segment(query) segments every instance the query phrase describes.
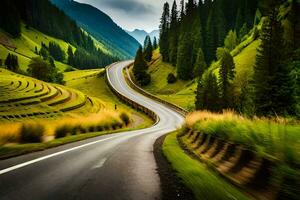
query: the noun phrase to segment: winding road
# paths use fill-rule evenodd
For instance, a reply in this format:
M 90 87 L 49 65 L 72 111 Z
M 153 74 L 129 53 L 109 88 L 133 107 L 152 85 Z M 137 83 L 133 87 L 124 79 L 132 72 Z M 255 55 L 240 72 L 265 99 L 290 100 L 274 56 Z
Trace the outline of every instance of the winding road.
M 0 162 L 0 199 L 11 200 L 38 200 L 49 199 L 54 200 L 83 199 L 87 200 L 91 199 L 104 200 L 149 200 L 160 199 L 161 191 L 160 184 L 160 180 L 156 170 L 156 165 L 153 153 L 153 145 L 156 139 L 165 134 L 174 130 L 182 124 L 184 119 L 180 114 L 173 110 L 138 93 L 128 86 L 123 76 L 122 69 L 128 65 L 132 61 L 125 61 L 114 64 L 107 69 L 107 73 L 108 81 L 114 89 L 123 95 L 155 112 L 159 116 L 159 121 L 152 127 L 143 130 L 131 131 L 102 136 L 62 146 L 1 161 Z

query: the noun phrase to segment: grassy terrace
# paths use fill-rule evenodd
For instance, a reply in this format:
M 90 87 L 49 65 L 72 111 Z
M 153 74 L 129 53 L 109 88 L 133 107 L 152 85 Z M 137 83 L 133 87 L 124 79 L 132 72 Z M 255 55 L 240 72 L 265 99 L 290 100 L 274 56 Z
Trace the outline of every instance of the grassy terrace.
M 63 86 L 44 82 L 28 77 L 10 72 L 4 69 L 0 69 L 0 130 L 0 158 L 3 158 L 43 149 L 67 143 L 114 132 L 118 129 L 128 130 L 150 126 L 153 122 L 142 114 L 135 112 L 122 104 L 110 91 L 104 80 L 104 69 L 95 70 L 77 71 L 66 73 L 66 80 L 67 86 Z M 117 103 L 118 109 L 114 110 Z

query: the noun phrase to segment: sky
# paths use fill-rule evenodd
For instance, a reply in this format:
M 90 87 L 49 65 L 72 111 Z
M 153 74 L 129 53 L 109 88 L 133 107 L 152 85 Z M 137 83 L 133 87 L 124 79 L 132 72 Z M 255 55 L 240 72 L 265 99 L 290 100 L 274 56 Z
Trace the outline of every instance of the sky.
M 167 1 L 172 5 L 173 0 L 75 0 L 82 3 L 86 3 L 98 8 L 99 9 L 110 16 L 116 23 L 124 29 L 131 31 L 135 29 L 140 29 L 145 30 L 148 32 L 158 29 L 159 23 L 163 8 L 163 4 Z

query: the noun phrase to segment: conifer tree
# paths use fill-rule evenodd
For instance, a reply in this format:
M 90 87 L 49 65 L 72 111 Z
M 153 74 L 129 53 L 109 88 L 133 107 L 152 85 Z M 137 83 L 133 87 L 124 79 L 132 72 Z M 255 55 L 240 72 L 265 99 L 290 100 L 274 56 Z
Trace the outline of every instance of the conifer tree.
M 153 52 L 153 48 L 150 36 L 146 36 L 144 43 L 145 47 L 144 45 L 144 57 L 147 62 L 150 62 L 152 58 Z
M 149 84 L 151 80 L 151 77 L 146 71 L 148 67 L 146 61 L 145 62 L 144 57 L 142 47 L 140 47 L 137 52 L 134 63 L 133 70 L 134 75 L 137 80 L 138 81 L 140 85 L 144 86 Z
M 178 24 L 178 14 L 176 1 L 174 0 L 171 13 L 170 27 L 169 36 L 169 62 L 174 66 L 176 66 L 177 58 L 178 41 L 179 37 L 178 32 L 179 31 Z
M 160 52 L 162 56 L 163 60 L 164 61 L 169 61 L 169 40 L 169 35 L 170 15 L 170 11 L 168 2 L 167 1 L 164 5 L 163 13 L 161 18 L 160 31 L 160 42 L 159 40 Z
M 219 48 L 218 51 L 218 56 L 220 60 L 219 78 L 220 80 L 219 81 L 221 93 L 221 97 L 223 106 L 223 108 L 230 108 L 232 105 L 232 100 L 233 96 L 230 89 L 231 89 L 231 82 L 233 79 L 235 75 L 235 66 L 233 58 L 229 51 L 227 49 Z
M 74 63 L 74 56 L 72 47 L 69 45 L 68 48 L 67 52 L 68 56 L 68 64 L 72 66 Z
M 192 40 L 191 36 L 189 32 L 182 34 L 180 41 L 179 39 L 179 42 L 177 60 L 177 68 L 178 78 L 184 80 L 188 80 L 192 78 L 193 68 L 193 64 L 190 56 L 193 54 L 193 49 L 191 48 L 192 44 Z
M 158 38 L 154 37 L 153 44 L 153 48 L 155 51 L 158 47 L 157 39 Z
M 197 88 L 196 93 L 196 100 L 195 104 L 197 110 L 206 110 L 215 111 L 215 112 L 220 110 L 220 104 L 219 89 L 216 76 L 210 71 L 206 71 L 202 78 L 203 79 L 199 79 Z
M 254 89 L 254 94 L 253 99 L 257 114 L 262 115 L 283 115 L 293 112 L 294 99 L 293 98 L 293 86 L 291 78 L 291 70 L 289 66 L 286 62 L 286 52 L 283 37 L 283 30 L 281 23 L 278 19 L 278 7 L 272 5 L 268 19 L 263 27 L 261 38 L 262 42 L 259 48 L 254 69 L 253 83 Z
M 213 11 L 211 10 L 208 16 L 206 27 L 205 47 L 206 53 L 205 52 L 206 61 L 209 65 L 215 58 L 215 52 L 216 48 L 214 36 L 215 36 L 215 31 L 213 27 Z
M 199 48 L 199 50 L 197 52 L 197 57 L 196 61 L 194 65 L 194 69 L 193 73 L 194 77 L 200 77 L 200 79 L 207 68 L 207 65 L 205 61 L 204 54 L 201 48 Z
M 231 29 L 225 39 L 224 44 L 225 48 L 226 48 L 230 51 L 232 51 L 238 44 L 238 40 L 236 32 L 237 31 L 233 31 Z

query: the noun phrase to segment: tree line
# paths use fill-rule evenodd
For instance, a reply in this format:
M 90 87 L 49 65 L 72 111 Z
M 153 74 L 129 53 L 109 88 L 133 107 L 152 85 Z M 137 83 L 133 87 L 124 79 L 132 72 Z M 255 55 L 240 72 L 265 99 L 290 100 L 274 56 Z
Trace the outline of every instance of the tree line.
M 181 1 L 181 7 L 179 11 L 175 0 L 171 9 L 168 3 L 164 5 L 160 28 L 160 50 L 163 61 L 168 62 L 176 66 L 178 78 L 184 80 L 198 79 L 198 87 L 196 93 L 196 108 L 217 111 L 225 109 L 233 109 L 247 114 L 268 115 L 299 115 L 299 15 L 299 3 L 295 1 L 263 0 L 259 1 L 241 0 L 208 0 L 196 2 L 191 0 L 187 2 Z M 235 95 L 232 83 L 235 77 L 235 64 L 231 52 L 250 33 L 254 39 L 260 37 L 262 42 L 258 50 L 253 77 L 245 86 L 241 86 L 241 94 Z M 279 7 L 290 7 L 288 14 L 279 17 Z M 262 16 L 266 17 L 260 34 L 255 27 L 261 20 Z
M 71 44 L 77 48 L 81 48 L 81 55 L 84 55 L 83 58 L 77 66 L 81 68 L 87 68 L 105 66 L 119 59 L 115 57 L 104 53 L 100 49 L 96 47 L 92 38 L 78 27 L 76 23 L 50 2 L 47 0 L 28 0 L 24 1 L 14 0 L 4 0 L 1 2 L 0 13 L 0 27 L 5 31 L 9 33 L 14 37 L 19 37 L 21 34 L 21 21 L 25 22 L 28 27 L 32 27 L 46 34 L 63 40 Z M 86 62 L 90 57 L 95 61 L 92 62 Z M 58 56 L 58 60 L 63 59 Z M 98 60 L 94 58 L 98 56 Z M 93 63 L 93 66 L 89 65 Z M 49 44 L 49 49 L 51 48 Z
M 141 86 L 145 86 L 149 84 L 151 82 L 151 78 L 150 74 L 147 73 L 148 65 L 149 62 L 151 62 L 153 55 L 153 50 L 156 50 L 158 47 L 158 45 L 156 37 L 154 37 L 153 44 L 150 37 L 151 36 L 146 36 L 145 40 L 144 41 L 144 46 L 142 47 L 140 46 L 136 54 L 136 55 L 133 67 L 133 73 L 136 79 Z
M 178 9 L 176 1 L 173 4 L 171 9 L 168 3 L 164 3 L 163 13 L 161 18 L 160 31 L 160 40 L 159 45 L 163 60 L 172 64 L 178 68 L 178 76 L 180 79 L 187 80 L 193 79 L 195 76 L 193 72 L 199 62 L 198 57 L 202 57 L 203 53 L 205 62 L 208 66 L 212 61 L 216 59 L 216 52 L 217 48 L 223 46 L 224 40 L 230 30 L 235 30 L 236 37 L 240 39 L 252 28 L 257 7 L 257 0 L 208 0 L 196 2 L 195 0 L 189 0 L 186 2 L 182 0 L 180 9 Z

